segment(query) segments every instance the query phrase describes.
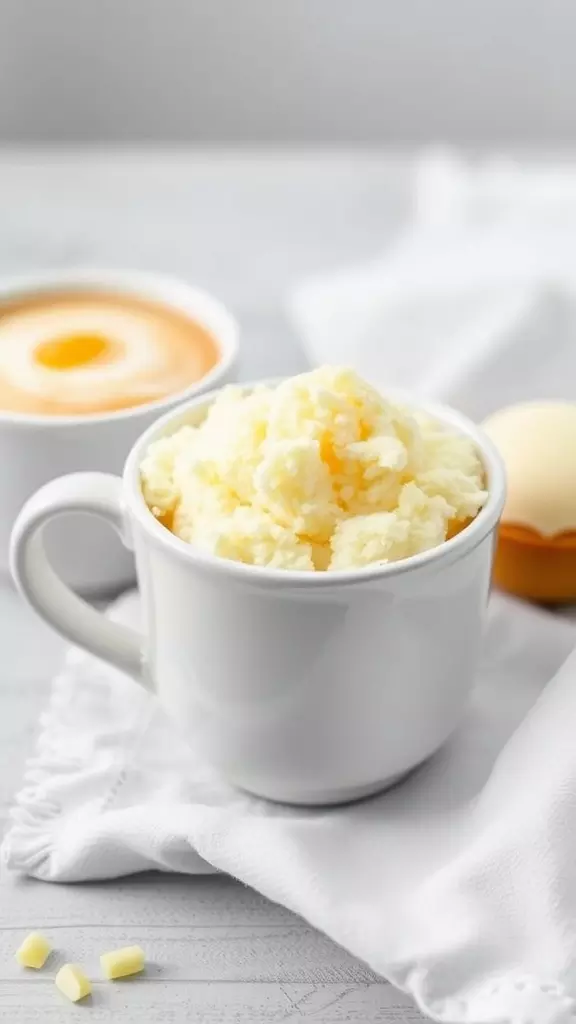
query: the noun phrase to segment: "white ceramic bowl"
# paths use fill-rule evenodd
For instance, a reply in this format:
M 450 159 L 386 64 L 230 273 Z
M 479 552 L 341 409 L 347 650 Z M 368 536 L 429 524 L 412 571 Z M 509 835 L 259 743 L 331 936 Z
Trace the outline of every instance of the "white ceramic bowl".
M 164 412 L 186 400 L 234 379 L 238 349 L 238 328 L 230 313 L 216 299 L 181 280 L 163 275 L 133 271 L 87 269 L 74 271 L 49 272 L 0 280 L 0 302 L 60 290 L 104 291 L 156 301 L 180 312 L 208 328 L 220 348 L 221 358 L 207 375 L 184 390 L 159 401 L 115 412 L 74 416 L 43 416 L 0 411 L 0 464 L 3 472 L 0 508 L 0 572 L 7 572 L 9 538 L 13 523 L 24 502 L 43 484 L 56 476 L 80 470 L 120 473 L 128 452 L 140 434 Z M 75 589 L 92 594 L 116 590 L 132 581 L 135 573 L 133 555 L 95 518 L 88 524 L 71 515 L 68 521 L 49 527 L 47 541 L 50 557 L 58 571 Z
M 505 495 L 503 464 L 491 443 L 469 420 L 447 409 L 426 404 L 428 412 L 474 440 L 485 465 L 489 494 L 487 504 L 465 530 L 438 547 L 400 562 L 348 571 L 312 573 L 253 567 L 200 553 L 164 528 L 147 509 L 140 488 L 139 465 L 150 442 L 185 422 L 198 422 L 212 396 L 204 396 L 163 417 L 138 440 L 127 461 L 123 479 L 103 474 L 76 474 L 50 483 L 32 498 L 17 521 L 11 542 L 14 578 L 33 607 L 61 634 L 154 689 L 187 738 L 236 785 L 271 799 L 306 804 L 339 802 L 363 796 L 392 784 L 436 751 L 460 722 L 474 681 L 490 584 L 495 534 Z M 144 613 L 145 637 L 108 620 L 73 596 L 55 576 L 42 548 L 44 524 L 72 509 L 93 513 L 115 527 L 135 551 Z

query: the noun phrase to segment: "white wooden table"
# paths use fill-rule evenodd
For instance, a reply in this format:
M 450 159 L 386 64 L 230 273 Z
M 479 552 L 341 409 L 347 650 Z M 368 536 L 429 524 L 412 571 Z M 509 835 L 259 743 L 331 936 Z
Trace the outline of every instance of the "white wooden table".
M 0 273 L 76 263 L 128 265 L 179 272 L 215 291 L 232 305 L 244 326 L 244 378 L 296 372 L 306 361 L 281 310 L 286 287 L 301 275 L 368 256 L 386 244 L 405 212 L 408 192 L 407 162 L 384 154 L 257 154 L 70 152 L 64 154 L 0 152 Z M 412 1004 L 363 965 L 287 911 L 227 878 L 145 875 L 110 883 L 65 887 L 4 876 L 0 885 L 0 1023 L 17 1024 L 41 1020 L 47 1024 L 84 1017 L 100 1022 L 204 1022 L 212 1024 L 312 1021 L 324 1024 L 420 1021 L 421 1017 Z M 61 662 L 63 646 L 30 612 L 7 584 L 0 586 L 0 829 L 20 780 L 24 757 L 31 751 L 40 711 L 48 696 L 48 679 Z M 51 972 L 25 975 L 11 956 L 22 936 L 34 927 L 44 931 L 68 959 L 79 960 L 95 971 L 99 951 L 135 941 L 143 946 L 153 964 L 141 982 L 99 986 L 90 1008 L 65 1004 L 52 985 Z

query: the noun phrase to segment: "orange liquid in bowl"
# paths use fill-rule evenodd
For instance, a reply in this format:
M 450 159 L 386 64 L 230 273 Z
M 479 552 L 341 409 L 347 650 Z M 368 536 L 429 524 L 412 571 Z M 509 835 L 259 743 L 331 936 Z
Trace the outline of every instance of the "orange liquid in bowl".
M 47 415 L 72 415 L 102 413 L 137 406 L 179 393 L 206 375 L 221 358 L 217 342 L 204 326 L 177 309 L 139 297 L 95 291 L 54 291 L 0 303 L 0 411 Z

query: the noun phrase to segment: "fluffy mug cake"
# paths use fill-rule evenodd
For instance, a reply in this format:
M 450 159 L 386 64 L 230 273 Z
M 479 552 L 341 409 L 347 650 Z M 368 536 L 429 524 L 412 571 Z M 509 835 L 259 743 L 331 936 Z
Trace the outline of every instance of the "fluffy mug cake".
M 152 443 L 141 465 L 143 494 L 150 509 L 174 534 L 204 552 L 248 564 L 308 572 L 345 570 L 401 560 L 436 547 L 467 526 L 487 499 L 482 462 L 472 442 L 416 409 L 391 402 L 350 369 L 322 367 L 271 387 L 259 386 L 246 395 L 241 388 L 227 388 L 217 396 L 200 426 L 186 426 Z
M 494 537 L 504 498 L 503 468 L 497 452 L 480 429 L 453 410 L 427 403 L 417 407 L 385 398 L 350 371 L 328 368 L 282 382 L 264 382 L 202 394 L 159 417 L 135 442 L 119 477 L 87 473 L 52 482 L 21 511 L 13 536 L 14 577 L 24 595 L 57 630 L 153 690 L 200 756 L 232 784 L 266 798 L 300 804 L 336 803 L 364 797 L 396 782 L 441 747 L 463 716 L 477 669 L 491 577 Z M 55 602 L 46 586 L 45 522 L 65 516 L 79 505 L 113 525 L 124 524 L 125 537 L 136 552 L 143 609 L 142 636 L 95 613 L 86 621 L 70 593 Z M 319 554 L 331 556 L 327 567 L 313 563 Z

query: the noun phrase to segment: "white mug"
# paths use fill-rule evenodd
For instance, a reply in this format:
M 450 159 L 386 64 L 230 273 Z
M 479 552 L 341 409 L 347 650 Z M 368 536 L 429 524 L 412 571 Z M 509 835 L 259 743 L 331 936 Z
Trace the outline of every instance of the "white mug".
M 504 499 L 504 469 L 494 447 L 474 425 L 456 413 L 427 404 L 427 411 L 474 441 L 484 461 L 490 497 L 470 526 L 437 548 L 396 563 L 341 572 L 311 573 L 254 567 L 203 554 L 168 531 L 148 510 L 140 489 L 139 466 L 149 443 L 185 423 L 199 423 L 212 396 L 203 396 L 164 417 L 141 437 L 129 455 L 122 479 L 104 474 L 76 474 L 48 483 L 26 504 L 15 525 L 12 540 L 12 572 L 23 594 L 42 617 L 62 635 L 153 689 L 193 743 L 232 783 L 261 796 L 290 803 L 327 804 L 359 798 L 391 785 L 433 754 L 450 735 L 462 716 L 474 680 L 490 583 L 495 534 Z M 48 522 L 71 511 L 92 513 L 112 525 L 135 553 L 144 614 L 143 636 L 111 621 L 76 597 L 55 574 L 45 554 L 42 532 Z
M 8 553 L 10 533 L 15 517 L 26 500 L 43 484 L 55 476 L 83 469 L 120 473 L 127 455 L 137 438 L 164 411 L 184 400 L 233 379 L 238 348 L 238 329 L 232 317 L 217 300 L 180 280 L 158 274 L 130 271 L 86 269 L 42 273 L 0 280 L 0 302 L 60 291 L 109 292 L 156 301 L 201 323 L 213 334 L 220 350 L 220 359 L 208 374 L 185 390 L 168 398 L 132 408 L 98 414 L 53 416 L 0 411 L 0 464 L 3 468 L 2 499 L 0 506 L 0 572 L 8 572 Z M 73 516 L 66 523 L 55 524 L 47 539 L 50 555 L 58 570 L 71 585 L 85 593 L 116 590 L 134 580 L 134 557 L 101 523 L 94 521 L 88 525 Z

